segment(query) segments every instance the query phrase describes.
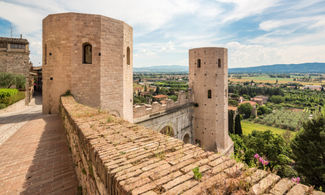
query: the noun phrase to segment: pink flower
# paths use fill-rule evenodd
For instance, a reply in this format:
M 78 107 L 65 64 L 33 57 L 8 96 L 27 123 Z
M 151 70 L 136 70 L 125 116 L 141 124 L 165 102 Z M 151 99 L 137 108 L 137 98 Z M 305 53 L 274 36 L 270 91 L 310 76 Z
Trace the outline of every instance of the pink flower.
M 300 177 L 295 177 L 297 178 L 292 178 L 292 181 L 298 184 L 299 184 L 300 180 Z
M 269 163 L 269 161 L 266 161 L 266 160 L 261 163 L 264 165 L 268 165 Z
M 254 156 L 254 158 L 258 159 L 260 157 L 259 154 L 256 153 Z
M 259 161 L 262 162 L 265 160 L 261 157 L 259 157 Z

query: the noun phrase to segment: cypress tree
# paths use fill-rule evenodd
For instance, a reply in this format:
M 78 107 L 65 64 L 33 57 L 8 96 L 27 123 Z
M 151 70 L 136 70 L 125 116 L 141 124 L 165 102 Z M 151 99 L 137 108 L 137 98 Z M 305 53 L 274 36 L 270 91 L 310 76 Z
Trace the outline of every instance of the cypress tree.
M 230 134 L 233 134 L 234 132 L 234 119 L 233 121 L 234 117 L 234 112 L 235 111 L 231 110 L 229 111 L 228 112 L 228 130 Z
M 240 121 L 240 116 L 238 113 L 235 118 L 235 134 L 242 135 L 242 129 Z

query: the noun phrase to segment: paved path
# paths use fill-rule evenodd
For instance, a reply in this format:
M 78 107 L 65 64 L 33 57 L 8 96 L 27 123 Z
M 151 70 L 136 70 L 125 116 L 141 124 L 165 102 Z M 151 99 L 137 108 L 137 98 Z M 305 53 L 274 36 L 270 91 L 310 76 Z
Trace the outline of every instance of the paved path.
M 65 135 L 61 120 L 57 115 L 41 115 L 41 105 L 34 104 L 19 112 L 0 114 L 0 194 L 76 194 L 78 185 L 69 149 L 67 144 Z

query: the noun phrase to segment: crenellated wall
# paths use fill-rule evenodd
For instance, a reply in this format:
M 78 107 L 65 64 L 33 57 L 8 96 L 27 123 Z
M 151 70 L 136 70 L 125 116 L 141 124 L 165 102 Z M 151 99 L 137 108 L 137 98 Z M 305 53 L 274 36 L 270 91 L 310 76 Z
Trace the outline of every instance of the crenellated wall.
M 78 180 L 84 194 L 100 194 L 104 195 L 111 194 L 144 194 L 148 195 L 163 194 L 185 194 L 189 195 L 202 194 L 223 194 L 227 193 L 242 194 L 286 194 L 291 195 L 313 193 L 311 188 L 301 184 L 297 184 L 286 178 L 282 179 L 273 173 L 253 168 L 248 168 L 227 156 L 207 151 L 195 145 L 187 144 L 179 140 L 135 124 L 128 122 L 97 109 L 82 105 L 77 103 L 72 96 L 61 97 L 60 106 L 60 112 L 64 125 Z M 194 175 L 193 168 L 198 168 L 199 172 Z M 321 194 L 321 192 L 314 192 L 314 194 Z
M 135 105 L 133 108 L 133 116 L 135 120 L 144 117 L 150 117 L 150 115 L 156 115 L 154 114 L 165 112 L 174 108 L 179 107 L 186 104 L 190 103 L 190 94 L 185 92 L 180 92 L 178 95 L 178 99 L 175 103 L 174 101 L 170 99 L 166 100 L 166 104 L 161 104 L 157 102 L 154 102 L 150 105 Z

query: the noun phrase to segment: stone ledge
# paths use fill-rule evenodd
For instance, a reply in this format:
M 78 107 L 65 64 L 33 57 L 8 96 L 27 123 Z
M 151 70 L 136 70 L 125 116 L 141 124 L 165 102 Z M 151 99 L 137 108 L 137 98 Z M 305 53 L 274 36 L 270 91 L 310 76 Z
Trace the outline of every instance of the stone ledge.
M 231 192 L 241 194 L 258 194 L 262 193 L 283 194 L 287 192 L 291 193 L 310 193 L 310 188 L 301 184 L 297 185 L 291 184 L 275 175 L 262 170 L 250 169 L 224 155 L 205 151 L 201 148 L 190 144 L 185 144 L 178 139 L 166 136 L 154 131 L 128 122 L 104 112 L 77 103 L 72 96 L 61 97 L 60 112 L 64 124 L 78 179 L 84 194 L 205 194 L 222 194 Z M 202 177 L 194 179 L 193 167 L 198 167 Z

